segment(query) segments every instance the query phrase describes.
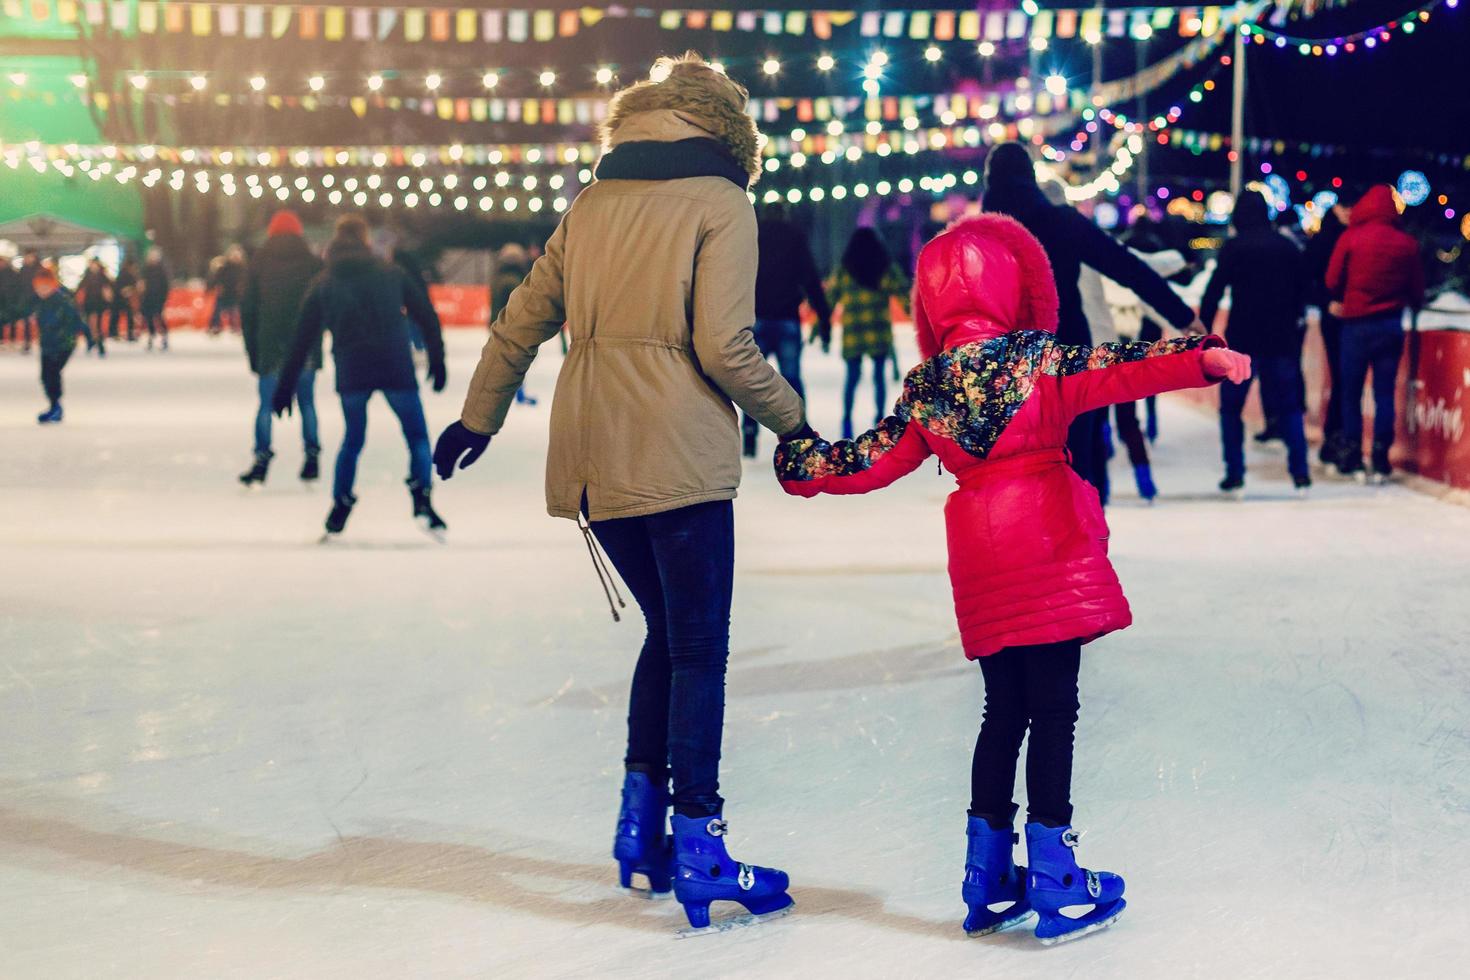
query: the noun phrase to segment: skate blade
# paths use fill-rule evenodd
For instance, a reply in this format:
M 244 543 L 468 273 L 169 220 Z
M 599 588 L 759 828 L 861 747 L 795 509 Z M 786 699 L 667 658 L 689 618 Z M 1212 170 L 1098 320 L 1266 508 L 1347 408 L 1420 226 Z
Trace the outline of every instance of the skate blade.
M 626 888 L 619 887 L 619 891 L 626 896 L 652 902 L 670 899 L 673 895 L 672 889 L 660 892 L 644 887 L 631 886 Z
M 341 537 L 341 532 L 325 532 L 318 540 L 318 544 L 323 546 L 331 544 L 336 541 Z
M 1243 501 L 1245 498 L 1245 493 L 1243 489 L 1223 491 L 1222 495 L 1225 500 L 1234 501 Z
M 439 544 L 447 544 L 447 539 L 444 529 L 435 529 L 430 527 L 426 519 L 419 518 L 415 518 L 415 524 L 422 533 Z
M 683 939 L 722 933 L 746 928 L 785 917 L 795 911 L 795 902 L 783 908 L 763 914 L 745 913 L 714 921 L 708 927 L 698 928 L 687 927 L 676 932 L 676 938 Z
M 1004 919 L 990 926 L 975 930 L 965 930 L 968 936 L 976 938 L 991 935 L 1009 928 L 1027 922 L 1037 914 L 1029 909 L 1016 916 Z
M 1126 902 L 1120 901 L 1118 907 L 1110 914 L 1104 918 L 1077 929 L 1054 936 L 1042 938 L 1038 936 L 1039 942 L 1044 946 L 1053 946 L 1071 942 L 1107 928 L 1116 922 L 1121 916 L 1126 907 Z

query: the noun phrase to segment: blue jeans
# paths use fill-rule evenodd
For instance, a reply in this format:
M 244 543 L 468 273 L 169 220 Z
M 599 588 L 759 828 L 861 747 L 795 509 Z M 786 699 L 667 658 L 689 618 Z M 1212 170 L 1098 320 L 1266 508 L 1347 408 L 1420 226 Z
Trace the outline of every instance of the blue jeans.
M 722 812 L 718 781 L 724 709 L 724 690 L 733 582 L 734 541 L 733 508 L 731 501 L 715 501 L 651 515 L 592 523 L 591 528 L 643 613 L 648 631 L 634 673 L 630 697 L 626 764 L 630 769 L 649 771 L 655 783 L 661 783 L 666 767 L 671 769 L 675 813 L 701 818 Z
M 1343 390 L 1341 406 L 1342 436 L 1347 460 L 1360 460 L 1363 437 L 1362 398 L 1369 368 L 1373 375 L 1372 387 L 1375 403 L 1373 441 L 1387 449 L 1393 442 L 1395 431 L 1395 393 L 1398 368 L 1404 342 L 1401 312 L 1342 321 L 1339 374 Z
M 780 374 L 796 392 L 799 397 L 804 397 L 804 389 L 800 372 L 800 360 L 802 349 L 802 338 L 800 322 L 794 319 L 757 319 L 753 332 L 758 347 L 763 357 L 775 356 Z M 742 428 L 747 438 L 753 439 L 758 431 L 758 424 L 754 418 L 744 414 L 742 421 Z
M 843 397 L 843 410 L 844 430 L 850 427 L 856 393 L 861 381 L 863 357 L 846 359 L 846 374 Z M 886 356 L 872 356 L 873 368 L 873 379 L 876 409 L 875 424 L 884 418 L 889 408 L 886 400 L 887 380 L 886 374 L 887 360 Z
M 1223 382 L 1220 391 L 1220 421 L 1223 457 L 1227 477 L 1243 477 L 1245 472 L 1243 408 L 1253 381 L 1260 379 L 1262 403 L 1268 417 L 1273 417 L 1288 450 L 1288 469 L 1295 479 L 1309 478 L 1308 452 L 1303 423 L 1304 387 L 1299 355 L 1261 355 L 1252 359 L 1252 377 L 1239 384 Z
M 390 389 L 382 392 L 399 421 L 410 455 L 410 483 L 425 488 L 430 487 L 432 461 L 428 430 L 418 389 Z M 333 492 L 335 500 L 352 496 L 359 456 L 364 446 L 367 426 L 367 406 L 373 390 L 339 392 L 345 423 L 344 438 L 336 461 Z
M 307 454 L 314 455 L 320 451 L 318 432 L 318 420 L 314 399 L 315 370 L 307 369 L 300 374 L 295 390 L 295 402 L 301 418 L 304 448 Z M 262 374 L 258 378 L 259 404 L 255 424 L 255 454 L 267 454 L 271 452 L 272 442 L 272 417 L 271 404 L 279 384 L 279 374 Z

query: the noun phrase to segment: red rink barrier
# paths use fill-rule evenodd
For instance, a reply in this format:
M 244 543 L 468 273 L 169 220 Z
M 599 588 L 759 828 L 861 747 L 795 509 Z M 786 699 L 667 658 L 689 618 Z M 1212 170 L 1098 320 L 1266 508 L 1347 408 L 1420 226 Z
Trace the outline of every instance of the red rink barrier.
M 1466 437 L 1467 417 L 1470 413 L 1470 332 L 1458 330 L 1423 330 L 1407 333 L 1406 353 L 1401 362 L 1397 389 L 1396 436 L 1392 457 L 1395 466 L 1457 489 L 1470 489 L 1470 438 Z M 1307 428 L 1311 438 L 1320 439 L 1322 420 L 1330 390 L 1325 351 L 1314 320 L 1306 341 L 1302 363 L 1307 383 Z M 1182 391 L 1179 396 L 1217 411 L 1218 387 Z M 1364 403 L 1365 459 L 1370 447 L 1373 411 L 1370 386 L 1365 386 Z M 1254 385 L 1246 409 L 1246 417 L 1258 426 L 1264 424 L 1259 399 L 1259 385 Z
M 488 329 L 489 315 L 489 291 L 486 285 L 432 284 L 430 288 L 430 297 L 445 328 L 473 328 Z M 171 329 L 206 329 L 214 306 L 213 297 L 203 288 L 176 287 L 171 290 L 165 306 L 165 317 Z

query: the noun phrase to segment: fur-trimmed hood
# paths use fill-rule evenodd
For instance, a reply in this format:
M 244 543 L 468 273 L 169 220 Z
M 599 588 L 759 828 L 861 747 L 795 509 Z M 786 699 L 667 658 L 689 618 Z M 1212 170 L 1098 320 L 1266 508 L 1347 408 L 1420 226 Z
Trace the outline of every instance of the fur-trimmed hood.
M 1017 220 L 999 213 L 988 213 L 959 220 L 923 248 L 916 267 L 914 299 L 915 326 L 921 354 L 926 360 L 940 351 L 991 339 L 1019 330 L 1055 332 L 1058 324 L 1058 297 L 1049 260 L 1040 243 Z
M 671 141 L 698 136 L 711 137 L 727 148 L 754 185 L 760 174 L 759 133 L 752 117 L 746 113 L 748 90 L 696 58 L 664 59 L 655 67 L 669 70 L 664 81 L 643 80 L 613 95 L 601 133 L 605 149 L 629 139 Z

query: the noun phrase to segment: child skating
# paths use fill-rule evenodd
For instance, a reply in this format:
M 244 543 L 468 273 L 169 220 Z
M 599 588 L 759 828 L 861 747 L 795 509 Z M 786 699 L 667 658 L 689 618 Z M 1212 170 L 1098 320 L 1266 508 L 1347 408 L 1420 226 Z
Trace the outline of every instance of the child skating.
M 35 316 L 40 337 L 41 355 L 41 383 L 50 407 L 36 418 L 41 425 L 62 422 L 62 372 L 75 348 L 77 334 L 83 334 L 90 345 L 93 339 L 86 322 L 79 312 L 73 295 L 62 286 L 53 271 L 44 268 L 34 276 L 33 289 L 36 297 Z
M 1125 908 L 1121 876 L 1081 869 L 1076 862 L 1070 787 L 1081 645 L 1131 624 L 1130 611 L 1107 555 L 1107 528 L 1097 492 L 1069 467 L 1065 448 L 1069 422 L 1084 412 L 1166 391 L 1249 377 L 1250 361 L 1213 336 L 1089 347 L 1061 345 L 1055 337 L 1059 304 L 1048 260 L 1039 243 L 1013 218 L 989 214 L 961 222 L 931 242 L 919 256 L 913 310 L 923 363 L 909 373 L 893 415 L 852 441 L 795 440 L 782 445 L 774 457 L 777 474 L 786 492 L 801 496 L 862 493 L 888 486 L 934 454 L 960 484 L 945 507 L 951 580 L 965 655 L 980 662 L 986 689 L 984 716 L 973 759 L 963 898 L 969 910 L 963 928 L 982 936 L 1039 914 L 1036 934 L 1045 944 L 1076 938 L 1111 924 Z M 1029 870 L 1013 864 L 1014 785 L 1020 745 L 1028 730 L 1026 839 Z M 1061 911 L 1078 905 L 1088 910 L 1076 918 Z

